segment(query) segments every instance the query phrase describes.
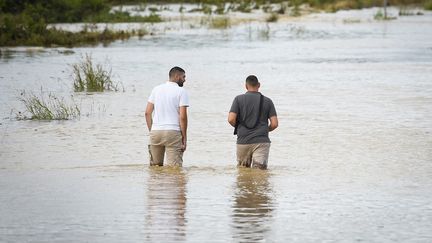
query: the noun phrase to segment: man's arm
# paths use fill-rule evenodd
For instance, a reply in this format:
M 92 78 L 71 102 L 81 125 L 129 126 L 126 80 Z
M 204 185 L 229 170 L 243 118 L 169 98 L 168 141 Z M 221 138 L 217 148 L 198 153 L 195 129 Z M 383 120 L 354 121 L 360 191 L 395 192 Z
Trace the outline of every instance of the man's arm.
M 151 131 L 152 125 L 152 115 L 154 108 L 154 104 L 149 102 L 148 101 L 145 113 L 145 115 L 147 126 L 149 131 Z
M 229 124 L 234 127 L 236 126 L 237 114 L 238 113 L 233 112 L 229 112 L 228 119 Z
M 186 150 L 187 142 L 187 127 L 188 123 L 187 114 L 187 106 L 180 106 L 180 126 L 182 138 L 182 150 L 184 151 Z
M 275 130 L 278 126 L 278 120 L 277 116 L 274 116 L 270 117 L 269 131 L 271 131 Z

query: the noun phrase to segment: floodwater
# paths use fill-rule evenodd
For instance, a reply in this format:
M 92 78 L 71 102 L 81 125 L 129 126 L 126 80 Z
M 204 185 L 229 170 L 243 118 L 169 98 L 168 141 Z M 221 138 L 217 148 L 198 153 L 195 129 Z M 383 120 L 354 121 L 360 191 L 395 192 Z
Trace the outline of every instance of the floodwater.
M 373 15 L 377 8 L 359 11 L 342 11 L 335 14 L 316 14 L 293 20 L 282 20 L 276 23 L 246 22 L 226 30 L 199 28 L 171 29 L 140 39 L 116 42 L 108 46 L 74 48 L 72 54 L 64 54 L 61 48 L 28 50 L 17 48 L 1 52 L 0 65 L 0 242 L 9 242 L 285 242 L 432 242 L 432 12 L 417 16 L 403 16 L 391 21 L 373 21 Z M 186 87 L 190 95 L 188 146 L 182 169 L 148 168 L 147 131 L 143 114 L 148 96 L 153 86 L 167 80 L 168 69 L 177 64 L 187 71 Z M 273 99 L 278 113 L 280 127 L 271 134 L 272 144 L 268 171 L 259 171 L 235 168 L 235 138 L 226 120 L 233 97 L 244 92 L 243 81 L 248 74 L 256 74 L 261 82 L 261 92 Z M 38 93 L 42 90 L 68 99 L 72 95 L 81 108 L 81 119 L 65 121 L 17 121 L 14 113 L 24 109 L 17 98 L 22 91 Z M 81 56 L 91 53 L 95 61 L 111 66 L 115 78 L 123 84 L 125 92 L 109 92 L 93 94 L 73 94 L 70 65 L 79 62 Z

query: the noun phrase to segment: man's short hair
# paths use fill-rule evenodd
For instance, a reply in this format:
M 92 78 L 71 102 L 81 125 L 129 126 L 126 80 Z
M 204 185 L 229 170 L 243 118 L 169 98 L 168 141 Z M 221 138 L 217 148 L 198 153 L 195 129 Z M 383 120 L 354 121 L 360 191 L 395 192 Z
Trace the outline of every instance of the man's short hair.
M 175 74 L 180 73 L 185 73 L 185 70 L 177 66 L 173 67 L 169 72 L 169 76 L 170 78 L 174 76 Z
M 251 86 L 254 87 L 258 86 L 259 82 L 257 77 L 254 75 L 249 75 L 246 79 L 246 83 Z

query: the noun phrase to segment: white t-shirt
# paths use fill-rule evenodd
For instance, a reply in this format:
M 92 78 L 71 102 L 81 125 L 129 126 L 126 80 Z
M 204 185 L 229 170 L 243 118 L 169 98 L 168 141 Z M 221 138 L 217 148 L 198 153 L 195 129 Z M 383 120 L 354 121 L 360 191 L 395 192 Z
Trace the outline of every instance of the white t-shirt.
M 183 87 L 179 87 L 177 83 L 168 81 L 168 82 L 159 85 L 154 88 L 151 93 L 148 102 L 154 104 L 153 121 L 152 130 L 175 130 L 180 131 L 180 127 L 179 114 L 180 106 L 189 106 L 189 99 L 188 95 L 186 91 Z

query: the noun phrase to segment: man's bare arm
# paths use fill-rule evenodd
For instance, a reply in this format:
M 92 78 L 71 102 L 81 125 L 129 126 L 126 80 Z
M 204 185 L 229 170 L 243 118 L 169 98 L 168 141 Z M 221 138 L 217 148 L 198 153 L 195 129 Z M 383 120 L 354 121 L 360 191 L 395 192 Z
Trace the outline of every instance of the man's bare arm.
M 228 122 L 231 126 L 235 127 L 236 126 L 237 114 L 238 113 L 230 112 L 229 113 L 228 118 Z
M 271 119 L 270 120 L 269 131 L 271 131 L 275 130 L 278 126 L 278 120 L 277 116 L 273 116 L 269 118 Z
M 151 131 L 152 125 L 152 115 L 154 108 L 154 104 L 149 102 L 148 101 L 145 113 L 145 115 L 147 126 L 149 131 Z
M 187 128 L 188 124 L 187 111 L 187 106 L 180 106 L 180 126 L 182 138 L 182 150 L 184 151 L 186 150 L 187 142 Z

